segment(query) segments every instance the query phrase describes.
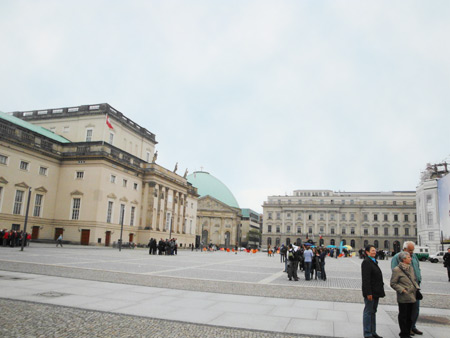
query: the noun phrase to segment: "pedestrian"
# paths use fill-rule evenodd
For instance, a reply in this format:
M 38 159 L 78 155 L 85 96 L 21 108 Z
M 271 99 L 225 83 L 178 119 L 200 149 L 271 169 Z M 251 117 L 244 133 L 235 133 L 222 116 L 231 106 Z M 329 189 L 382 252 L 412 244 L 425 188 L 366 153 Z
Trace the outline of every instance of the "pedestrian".
M 382 272 L 378 265 L 378 263 L 375 258 L 376 254 L 376 248 L 372 245 L 368 245 L 365 249 L 366 257 L 361 264 L 362 284 L 362 291 L 365 305 L 363 313 L 363 329 L 364 337 L 382 338 L 376 333 L 376 315 L 379 299 L 385 297 L 384 286 Z
M 311 250 L 310 246 L 306 246 L 303 254 L 304 258 L 305 270 L 305 280 L 311 280 L 311 273 L 312 263 L 313 253 Z
M 322 280 L 326 281 L 325 263 L 325 259 L 327 255 L 326 249 L 321 249 L 320 252 L 320 265 L 322 276 Z
M 56 247 L 58 247 L 59 244 L 62 248 L 63 235 L 61 233 L 57 239 Z
M 411 338 L 412 314 L 413 307 L 416 302 L 416 293 L 420 288 L 417 282 L 414 274 L 414 270 L 411 265 L 412 258 L 408 251 L 401 251 L 398 256 L 399 262 L 398 266 L 393 269 L 390 284 L 393 289 L 397 292 L 397 300 L 399 308 L 398 321 L 400 328 L 400 338 Z
M 415 279 L 420 288 L 421 282 L 421 272 L 418 258 L 414 253 L 415 243 L 411 241 L 408 241 L 403 243 L 403 251 L 408 252 L 411 257 L 411 265 L 414 271 Z M 412 318 L 411 319 L 411 332 L 418 335 L 422 335 L 424 333 L 418 329 L 417 330 L 416 324 L 419 315 L 420 307 L 420 300 L 417 299 L 413 306 L 411 313 Z M 391 268 L 392 270 L 399 265 L 400 262 L 399 257 L 400 253 L 398 253 L 391 259 Z
M 444 267 L 448 268 L 447 269 L 448 276 L 448 280 L 450 283 L 450 248 L 449 246 L 447 253 L 446 252 L 443 258 L 444 262 Z
M 293 278 L 296 282 L 297 281 L 299 280 L 297 274 L 298 260 L 296 265 L 296 261 L 295 252 L 294 248 L 292 244 L 289 244 L 288 248 L 289 248 L 287 256 L 288 258 L 288 262 L 287 267 L 288 277 L 291 282 Z

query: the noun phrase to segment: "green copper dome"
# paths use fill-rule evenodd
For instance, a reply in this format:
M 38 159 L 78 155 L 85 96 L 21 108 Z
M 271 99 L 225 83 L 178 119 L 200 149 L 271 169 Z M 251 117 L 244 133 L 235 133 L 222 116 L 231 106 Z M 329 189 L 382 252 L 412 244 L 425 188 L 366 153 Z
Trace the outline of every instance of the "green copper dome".
M 192 174 L 187 176 L 188 182 L 198 189 L 198 193 L 201 197 L 209 195 L 210 196 L 232 207 L 239 208 L 239 206 L 235 198 L 230 190 L 219 180 L 207 172 L 201 171 L 197 171 Z

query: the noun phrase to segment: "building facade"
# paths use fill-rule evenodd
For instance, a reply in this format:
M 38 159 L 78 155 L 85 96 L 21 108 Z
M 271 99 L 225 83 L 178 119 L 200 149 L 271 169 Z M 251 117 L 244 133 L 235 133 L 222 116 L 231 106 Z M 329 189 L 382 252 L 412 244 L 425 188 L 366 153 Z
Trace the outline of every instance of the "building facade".
M 0 115 L 0 228 L 23 230 L 28 191 L 31 190 L 30 208 L 27 231 L 32 233 L 32 239 L 56 239 L 62 232 L 64 240 L 87 245 L 109 245 L 118 241 L 123 223 L 123 241 L 146 244 L 151 237 L 160 238 L 176 237 L 180 246 L 188 246 L 195 241 L 195 225 L 198 195 L 196 189 L 183 177 L 158 165 L 154 151 L 156 143 L 155 135 L 141 127 L 107 104 L 20 112 Z
M 392 251 L 399 251 L 404 241 L 416 241 L 417 236 L 416 217 L 416 192 L 405 191 L 383 192 L 334 192 L 330 190 L 297 190 L 290 196 L 269 196 L 263 205 L 263 228 L 262 241 L 263 247 L 278 245 L 285 243 L 301 243 L 311 238 L 318 245 L 340 245 L 341 241 L 357 249 L 372 243 L 377 248 Z
M 241 246 L 246 247 L 258 248 L 261 243 L 261 230 L 262 222 L 261 215 L 255 211 L 247 208 L 243 208 L 242 210 L 241 233 L 240 238 Z
M 442 250 L 442 243 L 441 233 L 443 230 L 443 226 L 440 222 L 439 209 L 439 196 L 438 181 L 448 175 L 447 163 L 432 165 L 428 164 L 425 170 L 422 174 L 421 181 L 418 186 L 416 192 L 417 208 L 418 222 L 417 220 L 418 236 L 418 243 L 422 246 L 429 246 L 431 253 L 432 253 Z

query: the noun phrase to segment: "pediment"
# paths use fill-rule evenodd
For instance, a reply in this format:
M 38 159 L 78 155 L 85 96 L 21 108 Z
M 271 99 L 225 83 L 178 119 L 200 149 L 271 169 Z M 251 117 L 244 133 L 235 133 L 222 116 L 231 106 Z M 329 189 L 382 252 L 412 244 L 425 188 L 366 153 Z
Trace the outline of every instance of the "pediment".
M 134 200 L 130 202 L 132 203 L 130 204 L 134 204 L 137 205 L 140 203 L 136 200 Z
M 36 187 L 35 191 L 40 192 L 46 193 L 49 191 L 44 187 L 42 186 L 37 188 Z
M 72 196 L 75 195 L 82 195 L 80 196 L 84 195 L 81 191 L 77 190 L 75 190 L 70 193 Z
M 232 212 L 235 213 L 237 212 L 236 208 L 233 208 L 222 202 L 208 195 L 203 197 L 198 200 L 198 209 L 212 211 Z
M 107 198 L 114 199 L 118 198 L 117 197 L 114 193 L 111 193 L 107 195 Z
M 26 189 L 30 187 L 24 182 L 20 182 L 22 183 L 15 184 L 16 187 L 24 188 Z
M 4 177 L 0 177 L 0 184 L 8 184 L 8 182 Z
M 93 128 L 96 126 L 94 124 L 90 123 L 86 125 L 85 128 Z
M 123 202 L 128 202 L 128 199 L 125 197 L 123 197 L 119 200 Z

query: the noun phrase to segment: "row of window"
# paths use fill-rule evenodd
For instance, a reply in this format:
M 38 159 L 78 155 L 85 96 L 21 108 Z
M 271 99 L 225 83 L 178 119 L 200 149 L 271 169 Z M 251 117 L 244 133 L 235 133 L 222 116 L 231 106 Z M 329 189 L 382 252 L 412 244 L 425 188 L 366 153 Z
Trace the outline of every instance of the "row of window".
M 108 223 L 112 223 L 113 221 L 113 214 L 114 202 L 112 201 L 108 201 L 107 211 L 106 222 Z M 123 223 L 125 219 L 126 208 L 125 204 L 120 204 L 119 220 L 118 221 L 119 224 L 123 224 Z M 131 206 L 130 215 L 130 221 L 129 225 L 134 227 L 135 213 L 136 209 L 135 206 Z
M 83 180 L 85 177 L 85 172 L 81 170 L 77 171 L 76 170 L 75 177 L 78 180 Z M 117 182 L 117 176 L 112 174 L 110 176 L 110 183 L 116 184 Z M 128 179 L 123 178 L 122 181 L 122 185 L 123 187 L 127 187 L 128 185 Z M 134 190 L 138 190 L 138 183 L 134 182 L 133 184 L 133 188 Z
M 23 171 L 30 171 L 30 162 L 22 160 L 21 160 L 19 164 L 19 169 Z M 48 174 L 48 167 L 43 166 L 39 166 L 38 174 L 43 176 L 47 176 Z M 0 164 L 7 165 L 8 165 L 9 156 L 1 155 L 0 153 Z
M 319 204 L 337 204 L 346 205 L 348 202 L 351 206 L 352 205 L 356 204 L 354 200 L 347 200 L 343 199 L 341 200 L 321 200 L 320 199 Z M 362 203 L 364 205 L 400 205 L 400 201 L 383 201 L 380 203 L 378 203 L 382 201 L 376 201 L 377 200 L 371 201 L 363 200 Z M 296 201 L 299 204 L 315 204 L 316 201 L 311 199 L 307 200 L 302 200 L 300 199 Z M 268 203 L 273 203 L 277 202 L 278 204 L 282 204 L 282 200 L 280 198 L 276 201 L 271 199 Z M 283 202 L 287 204 L 293 204 L 293 201 L 289 199 L 289 200 Z M 406 205 L 409 203 L 406 201 L 402 201 L 402 205 Z M 415 206 L 416 201 L 412 201 L 412 205 L 413 203 Z
M 379 235 L 379 227 L 373 227 L 373 235 Z M 404 235 L 409 237 L 410 233 L 410 228 L 404 228 Z M 356 228 L 351 226 L 350 230 L 350 234 L 356 234 Z M 387 236 L 389 235 L 389 228 L 385 226 L 384 231 L 384 235 Z M 343 227 L 342 226 L 341 231 L 343 235 L 347 234 L 347 228 Z M 369 228 L 363 228 L 364 235 L 369 235 Z M 281 229 L 280 225 L 275 227 L 276 233 L 281 233 Z M 395 227 L 394 230 L 394 235 L 399 235 L 399 228 Z M 272 225 L 268 225 L 267 230 L 268 233 L 272 233 Z M 323 227 L 319 227 L 319 234 L 324 234 L 325 232 Z M 286 226 L 286 233 L 291 233 L 291 226 Z M 335 228 L 331 226 L 330 230 L 330 234 L 335 234 Z M 313 227 L 308 227 L 308 233 L 311 234 L 313 233 Z M 297 233 L 302 233 L 302 229 L 299 225 L 297 228 Z M 416 233 L 417 235 L 417 228 Z
M 343 221 L 347 220 L 347 213 L 340 213 L 341 217 L 339 218 Z M 325 214 L 320 212 L 318 220 L 325 221 Z M 383 221 L 389 221 L 389 214 L 384 213 L 383 215 Z M 409 220 L 409 214 L 403 214 L 403 221 L 408 222 Z M 314 214 L 310 213 L 306 216 L 308 220 L 314 220 Z M 330 213 L 329 216 L 330 216 L 329 221 L 335 221 L 335 213 Z M 350 213 L 349 221 L 355 221 L 355 213 Z M 369 214 L 363 214 L 363 221 L 369 221 Z M 379 221 L 379 214 L 373 214 L 373 221 Z M 399 214 L 393 214 L 393 221 L 399 221 Z M 281 212 L 276 212 L 276 220 L 281 220 Z M 273 213 L 268 211 L 268 218 L 269 220 L 273 219 Z M 300 211 L 297 215 L 297 220 L 302 220 L 302 214 Z M 292 215 L 289 211 L 286 215 L 286 219 L 291 219 Z M 417 216 L 418 215 L 414 214 L 415 221 L 417 221 Z
M 25 195 L 26 191 L 20 190 L 16 190 L 14 198 L 14 202 L 13 207 L 12 214 L 18 215 L 22 215 L 24 207 Z M 34 202 L 32 212 L 33 217 L 41 217 L 42 213 L 44 195 L 42 194 L 36 193 L 34 197 Z M 0 209 L 2 205 L 3 194 L 4 188 L 0 185 Z

